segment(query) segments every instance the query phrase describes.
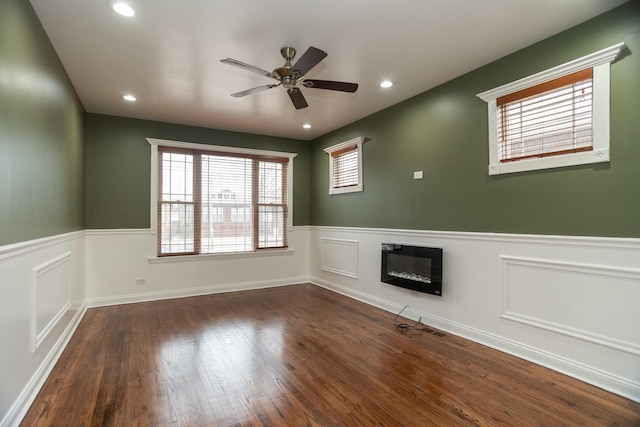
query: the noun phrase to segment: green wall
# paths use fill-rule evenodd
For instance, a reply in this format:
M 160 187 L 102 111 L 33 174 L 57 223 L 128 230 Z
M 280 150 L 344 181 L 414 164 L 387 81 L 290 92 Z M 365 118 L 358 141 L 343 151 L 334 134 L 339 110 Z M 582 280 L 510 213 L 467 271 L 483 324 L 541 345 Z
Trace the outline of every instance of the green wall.
M 27 0 L 0 0 L 0 226 L 0 245 L 89 228 L 144 228 L 149 226 L 149 201 L 150 147 L 144 138 L 148 137 L 299 153 L 294 162 L 294 224 L 573 235 L 640 237 L 640 2 L 633 1 L 599 17 L 309 143 L 301 141 L 85 113 L 66 74 Z M 487 173 L 488 152 L 486 104 L 476 94 L 611 45 L 623 40 L 627 47 L 622 57 L 612 65 L 611 102 L 611 163 L 489 177 Z M 321 148 L 364 135 L 364 193 L 328 196 L 328 157 Z M 424 170 L 424 180 L 412 180 L 413 171 Z
M 0 245 L 7 244 L 84 229 L 84 176 L 83 109 L 57 56 L 28 1 L 24 0 L 0 0 Z
M 434 89 L 312 141 L 311 157 L 311 225 L 322 225 L 437 230 L 627 237 L 640 237 L 640 2 L 632 1 L 608 13 L 453 80 Z M 624 40 L 627 48 L 611 68 L 611 163 L 495 176 L 488 176 L 488 130 L 487 105 L 476 94 L 602 49 Z M 328 196 L 328 155 L 321 149 L 357 136 L 368 138 L 363 147 L 364 192 Z M 424 170 L 424 180 L 413 180 L 413 171 Z
M 86 114 L 86 228 L 91 229 L 120 228 L 149 228 L 150 194 L 150 146 L 147 141 L 147 137 L 187 142 L 248 148 L 297 153 L 294 163 L 293 194 L 294 198 L 293 215 L 293 225 L 309 225 L 309 143 L 302 141 L 165 123 L 95 114 Z

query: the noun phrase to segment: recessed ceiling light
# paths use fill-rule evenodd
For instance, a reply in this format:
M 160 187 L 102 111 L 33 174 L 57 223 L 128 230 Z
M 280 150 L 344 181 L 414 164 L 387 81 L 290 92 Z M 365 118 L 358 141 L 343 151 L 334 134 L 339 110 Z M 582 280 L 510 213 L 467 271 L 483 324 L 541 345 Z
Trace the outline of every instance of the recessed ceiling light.
M 122 1 L 113 1 L 109 4 L 111 4 L 111 8 L 117 13 L 123 16 L 127 17 L 131 17 L 135 15 L 135 11 L 126 3 Z
M 393 82 L 388 80 L 385 80 L 380 83 L 380 87 L 384 88 L 388 88 L 392 86 L 393 86 Z
M 307 123 L 302 126 L 302 127 L 306 129 L 310 129 L 312 126 L 309 124 Z
M 127 101 L 132 102 L 136 101 L 137 98 L 133 95 L 129 94 L 126 94 L 122 96 L 123 99 Z

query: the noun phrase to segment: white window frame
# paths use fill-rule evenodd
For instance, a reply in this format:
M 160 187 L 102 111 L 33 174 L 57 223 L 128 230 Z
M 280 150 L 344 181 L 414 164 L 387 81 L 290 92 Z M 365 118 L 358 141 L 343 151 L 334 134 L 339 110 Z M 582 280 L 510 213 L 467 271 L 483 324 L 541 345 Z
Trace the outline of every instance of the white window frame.
M 561 65 L 484 92 L 476 95 L 488 104 L 489 146 L 489 175 L 496 175 L 577 165 L 598 163 L 610 161 L 610 63 L 616 59 L 623 48 L 625 43 L 620 43 Z M 524 159 L 513 162 L 501 163 L 499 159 L 498 132 L 498 115 L 497 98 L 588 68 L 593 68 L 593 151 L 569 153 L 545 157 Z
M 158 146 L 197 150 L 232 153 L 272 157 L 280 157 L 289 158 L 287 173 L 287 182 L 288 190 L 287 194 L 288 214 L 286 227 L 290 232 L 293 227 L 293 161 L 298 153 L 291 153 L 226 146 L 221 146 L 151 138 L 145 138 L 151 147 L 150 205 L 150 230 L 151 234 L 157 235 L 158 169 Z M 163 260 L 174 261 L 182 259 L 186 260 L 194 258 L 241 256 L 246 256 L 259 255 L 259 252 L 243 252 L 236 254 L 211 254 L 183 255 L 171 257 L 150 257 L 149 260 Z M 263 253 L 286 252 L 291 252 L 291 250 L 269 249 Z
M 350 140 L 328 147 L 323 150 L 329 155 L 329 195 L 357 192 L 363 191 L 363 178 L 362 155 L 362 145 L 365 141 L 365 137 L 357 137 Z M 334 181 L 332 153 L 343 150 L 348 149 L 354 147 L 356 148 L 358 156 L 358 184 L 354 186 L 342 187 L 336 187 Z

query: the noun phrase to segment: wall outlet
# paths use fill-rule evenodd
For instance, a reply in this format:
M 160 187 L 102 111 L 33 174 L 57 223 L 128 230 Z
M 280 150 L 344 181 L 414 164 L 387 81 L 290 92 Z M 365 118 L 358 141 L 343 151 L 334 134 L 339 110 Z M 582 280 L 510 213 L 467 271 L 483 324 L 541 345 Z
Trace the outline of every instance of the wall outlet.
M 423 171 L 414 171 L 413 176 L 413 178 L 414 180 L 423 179 Z
M 136 278 L 135 283 L 135 284 L 139 286 L 140 285 L 146 285 L 146 278 Z

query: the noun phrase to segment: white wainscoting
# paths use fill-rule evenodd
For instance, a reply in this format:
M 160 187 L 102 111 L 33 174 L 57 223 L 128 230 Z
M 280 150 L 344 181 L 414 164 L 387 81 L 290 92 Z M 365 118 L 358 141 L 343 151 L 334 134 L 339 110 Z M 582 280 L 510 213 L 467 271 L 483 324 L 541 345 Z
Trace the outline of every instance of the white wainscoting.
M 358 278 L 358 240 L 353 240 L 321 238 L 321 270 L 337 274 L 356 279 Z
M 293 227 L 289 232 L 289 250 L 266 251 L 256 254 L 242 254 L 156 258 L 156 233 L 150 229 L 126 230 L 87 230 L 86 235 L 87 257 L 86 261 L 87 303 L 89 307 L 147 301 L 278 286 L 309 282 L 308 227 Z
M 311 282 L 395 313 L 409 304 L 403 315 L 441 329 L 548 367 L 636 401 L 640 398 L 640 239 L 595 238 L 566 236 L 547 236 L 330 227 L 310 227 L 310 274 Z M 381 246 L 383 242 L 443 248 L 443 296 L 439 297 L 392 286 L 380 281 Z M 358 242 L 341 253 L 340 265 L 358 273 L 356 277 L 338 274 L 326 268 L 324 257 L 329 242 Z M 390 313 L 390 328 L 393 317 Z
M 32 296 L 33 300 L 32 317 L 32 351 L 34 353 L 47 336 L 55 327 L 71 307 L 71 292 L 72 270 L 71 264 L 72 252 L 67 252 L 33 268 Z
M 635 317 L 640 309 L 640 270 L 599 265 L 592 265 L 515 257 L 501 256 L 503 264 L 502 273 L 503 304 L 501 317 L 507 319 L 533 326 L 640 356 L 640 327 L 630 328 L 628 322 Z M 615 306 L 615 314 L 610 310 Z
M 0 427 L 18 425 L 73 333 L 88 306 L 116 304 L 292 284 L 309 281 L 389 311 L 390 328 L 395 313 L 409 304 L 403 315 L 433 326 L 537 363 L 640 402 L 640 334 L 640 310 L 635 309 L 640 296 L 640 239 L 626 239 L 521 235 L 327 227 L 294 227 L 290 235 L 290 250 L 255 256 L 238 255 L 166 261 L 155 259 L 155 235 L 153 230 L 97 230 L 73 233 L 0 247 L 0 340 Z M 438 297 L 388 285 L 380 281 L 381 246 L 383 242 L 444 248 L 443 297 Z
M 85 311 L 84 274 L 84 231 L 71 233 L 0 247 L 0 343 L 0 426 L 17 426 L 33 401 L 75 330 Z

